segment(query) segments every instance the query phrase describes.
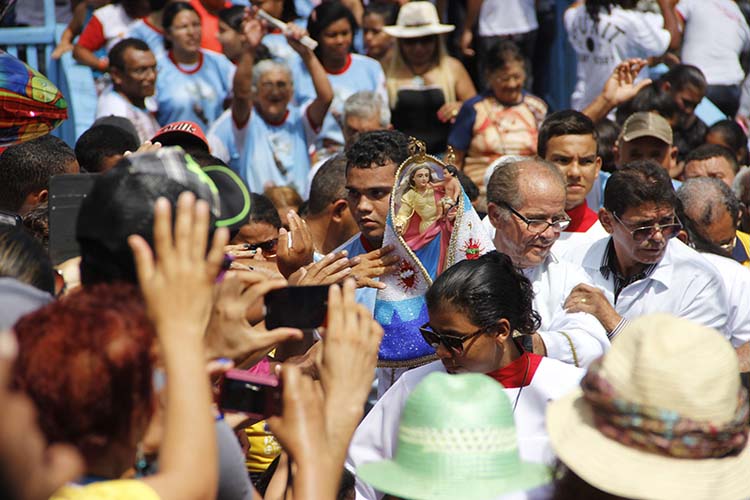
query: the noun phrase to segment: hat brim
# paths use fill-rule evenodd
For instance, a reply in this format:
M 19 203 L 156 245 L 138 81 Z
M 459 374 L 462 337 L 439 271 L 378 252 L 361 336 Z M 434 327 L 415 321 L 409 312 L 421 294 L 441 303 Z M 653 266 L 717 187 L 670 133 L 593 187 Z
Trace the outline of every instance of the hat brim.
M 750 466 L 750 445 L 737 456 L 718 459 L 679 459 L 662 456 L 628 447 L 606 437 L 594 427 L 592 412 L 580 389 L 576 389 L 573 393 L 550 403 L 547 409 L 547 428 L 550 442 L 561 461 L 580 477 L 591 485 L 610 494 L 630 498 L 647 498 L 655 500 L 669 500 L 677 498 L 684 500 L 737 500 L 747 498 L 749 489 L 747 476 Z
M 644 137 L 652 137 L 661 141 L 671 146 L 672 142 L 665 137 L 660 136 L 655 134 L 649 130 L 641 130 L 621 135 L 624 142 L 629 142 L 636 139 Z
M 390 36 L 397 38 L 416 38 L 449 33 L 455 30 L 455 26 L 442 24 L 432 24 L 434 25 L 414 26 L 400 26 L 396 25 L 383 27 L 383 31 Z
M 230 231 L 238 229 L 246 223 L 250 212 L 251 204 L 250 191 L 240 177 L 233 171 L 229 168 L 221 165 L 203 167 L 202 169 L 214 183 L 219 191 L 219 199 L 221 207 L 221 214 L 216 221 L 216 227 L 228 227 Z
M 356 471 L 357 477 L 384 493 L 414 500 L 454 500 L 458 498 L 469 500 L 493 499 L 506 493 L 528 490 L 547 483 L 551 480 L 551 471 L 546 465 L 523 462 L 519 471 L 505 478 L 489 479 L 474 479 L 456 478 L 453 482 L 450 477 L 442 477 L 438 479 L 418 474 L 401 466 L 394 460 L 386 460 L 360 465 Z

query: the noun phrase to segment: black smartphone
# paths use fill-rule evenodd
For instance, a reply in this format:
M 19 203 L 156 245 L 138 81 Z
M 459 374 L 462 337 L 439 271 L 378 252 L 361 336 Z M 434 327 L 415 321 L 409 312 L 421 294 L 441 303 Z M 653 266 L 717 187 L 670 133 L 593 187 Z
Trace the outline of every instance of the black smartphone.
M 242 412 L 258 420 L 262 420 L 270 416 L 280 414 L 281 408 L 281 386 L 278 378 L 271 375 L 252 374 L 244 370 L 231 369 L 225 373 L 220 390 L 219 406 L 222 410 Z
M 322 326 L 326 318 L 328 303 L 327 304 L 329 285 L 317 285 L 315 286 L 292 286 L 270 291 L 265 296 L 265 322 L 266 328 L 271 329 L 282 327 L 287 327 L 303 329 L 313 329 Z
M 91 190 L 95 179 L 98 174 L 66 174 L 51 177 L 49 185 L 48 209 L 49 213 L 49 251 L 53 264 L 57 265 L 69 259 L 80 255 L 80 250 L 76 238 L 76 227 L 78 215 L 82 203 Z

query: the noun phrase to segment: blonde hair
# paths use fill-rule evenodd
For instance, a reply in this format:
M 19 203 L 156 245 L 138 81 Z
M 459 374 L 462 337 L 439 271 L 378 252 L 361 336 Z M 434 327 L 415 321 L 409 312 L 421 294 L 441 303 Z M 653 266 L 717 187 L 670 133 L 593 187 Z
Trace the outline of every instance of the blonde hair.
M 409 81 L 414 78 L 414 75 L 405 61 L 402 54 L 401 45 L 401 39 L 397 39 L 397 43 L 396 50 L 394 50 L 390 65 L 386 71 L 386 83 L 391 109 L 395 109 L 398 91 L 404 83 Z M 433 35 L 437 37 L 437 48 L 436 52 L 437 58 L 438 77 L 435 83 L 443 92 L 446 103 L 456 102 L 456 79 L 449 67 L 449 59 L 443 35 Z

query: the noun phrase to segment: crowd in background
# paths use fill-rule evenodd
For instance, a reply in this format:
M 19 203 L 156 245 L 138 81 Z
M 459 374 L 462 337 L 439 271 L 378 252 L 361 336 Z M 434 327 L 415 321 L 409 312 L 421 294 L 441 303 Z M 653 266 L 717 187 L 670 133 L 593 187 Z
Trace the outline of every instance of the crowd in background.
M 0 497 L 14 500 L 161 499 L 675 499 L 749 499 L 750 247 L 750 26 L 750 2 L 727 0 L 576 0 L 559 19 L 553 0 L 58 0 L 57 19 L 67 25 L 51 57 L 69 57 L 89 69 L 97 92 L 96 121 L 70 145 L 51 134 L 10 146 L 0 153 Z M 270 324 L 269 298 L 289 287 L 325 286 L 325 322 L 303 328 Z M 276 400 L 263 415 L 222 406 L 222 388 L 232 376 L 273 382 Z M 41 2 L 19 0 L 2 21 L 4 26 L 40 24 Z M 577 61 L 563 76 L 550 71 L 554 37 L 566 37 Z M 549 101 L 553 81 L 576 75 L 569 109 Z M 305 303 L 288 301 L 284 325 L 304 324 Z

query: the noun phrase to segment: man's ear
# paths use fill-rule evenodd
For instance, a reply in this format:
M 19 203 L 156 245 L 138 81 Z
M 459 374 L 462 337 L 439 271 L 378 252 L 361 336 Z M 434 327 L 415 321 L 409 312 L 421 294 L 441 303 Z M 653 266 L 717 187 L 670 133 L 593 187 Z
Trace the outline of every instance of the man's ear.
M 122 78 L 122 74 L 120 70 L 120 69 L 110 65 L 110 69 L 109 70 L 111 79 L 112 79 L 113 84 L 117 86 L 121 85 L 123 79 Z
M 600 208 L 598 212 L 598 217 L 600 222 L 604 228 L 607 233 L 612 234 L 613 232 L 613 226 L 614 222 L 612 216 L 610 212 L 604 208 Z
M 490 202 L 487 206 L 487 214 L 491 223 L 493 227 L 498 228 L 502 225 L 502 217 L 500 213 L 500 208 L 497 204 Z
M 686 230 L 683 228 L 678 232 L 677 237 L 678 239 L 684 243 L 684 244 L 689 245 L 690 241 L 689 236 Z
M 670 92 L 672 87 L 670 82 L 666 81 L 664 81 L 660 83 L 660 89 L 664 92 Z
M 331 214 L 331 219 L 335 222 L 341 222 L 343 218 L 345 213 L 348 209 L 348 204 L 346 200 L 340 198 L 332 203 Z

